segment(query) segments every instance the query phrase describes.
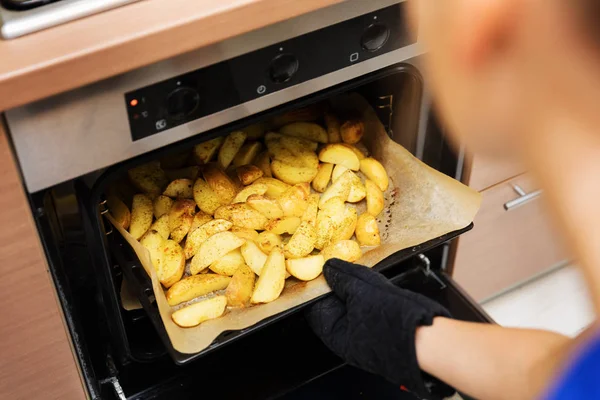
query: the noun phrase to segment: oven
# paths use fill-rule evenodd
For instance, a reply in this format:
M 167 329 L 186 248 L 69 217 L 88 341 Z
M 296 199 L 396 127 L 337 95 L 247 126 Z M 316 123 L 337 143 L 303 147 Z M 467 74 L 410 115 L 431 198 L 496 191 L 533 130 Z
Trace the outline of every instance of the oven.
M 106 185 L 123 171 L 146 162 L 182 152 L 202 142 L 285 115 L 299 115 L 340 94 L 357 92 L 370 103 L 390 137 L 435 169 L 460 180 L 464 155 L 451 148 L 435 115 L 420 66 L 421 48 L 408 34 L 404 20 L 404 2 L 395 0 L 362 1 L 352 0 L 44 100 L 8 111 L 5 119 L 65 319 L 89 397 L 95 399 L 172 399 L 212 395 L 227 399 L 318 398 L 412 398 L 379 378 L 344 365 L 308 328 L 300 307 L 279 314 L 251 328 L 224 333 L 203 354 L 183 355 L 171 348 L 160 319 L 151 311 L 155 301 L 146 275 L 119 235 L 105 219 Z M 451 241 L 471 226 L 389 256 L 382 272 L 399 286 L 420 292 L 440 302 L 457 318 L 470 321 L 491 321 L 446 272 Z M 132 309 L 123 305 L 127 292 L 145 307 Z M 244 360 L 252 360 L 252 369 Z

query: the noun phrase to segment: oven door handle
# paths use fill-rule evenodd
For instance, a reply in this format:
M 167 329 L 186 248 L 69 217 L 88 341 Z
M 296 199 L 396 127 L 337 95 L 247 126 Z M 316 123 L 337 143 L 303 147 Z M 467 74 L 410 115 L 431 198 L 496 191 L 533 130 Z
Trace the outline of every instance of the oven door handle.
M 525 204 L 531 201 L 540 197 L 543 191 L 541 190 L 537 190 L 530 193 L 526 193 L 519 185 L 513 184 L 513 190 L 521 196 L 517 198 L 509 201 L 504 204 L 504 210 L 508 211 Z

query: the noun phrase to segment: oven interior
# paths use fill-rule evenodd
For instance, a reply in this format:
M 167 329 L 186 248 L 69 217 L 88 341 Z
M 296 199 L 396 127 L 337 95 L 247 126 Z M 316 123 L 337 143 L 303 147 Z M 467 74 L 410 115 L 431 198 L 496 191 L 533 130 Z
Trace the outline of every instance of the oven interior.
M 106 170 L 100 170 L 30 195 L 30 201 L 46 253 L 83 375 L 91 398 L 185 398 L 199 392 L 199 380 L 213 384 L 202 384 L 201 393 L 218 395 L 223 398 L 273 398 L 284 395 L 322 375 L 343 365 L 342 361 L 326 349 L 308 327 L 301 312 L 293 312 L 245 335 L 239 340 L 232 340 L 186 365 L 177 365 L 151 319 L 144 309 L 126 311 L 121 305 L 121 288 L 124 277 L 135 272 L 135 260 L 124 249 L 123 240 L 104 223 L 100 207 L 106 185 L 133 166 L 190 148 L 198 143 L 267 119 L 284 112 L 322 102 L 335 95 L 348 92 L 357 92 L 371 103 L 392 138 L 430 165 L 452 177 L 460 178 L 461 158 L 449 146 L 424 94 L 424 83 L 416 67 L 408 62 L 380 70 L 295 101 L 123 162 Z M 449 235 L 432 245 L 413 249 L 412 256 L 387 268 L 384 273 L 399 285 L 422 292 L 446 305 L 457 318 L 484 321 L 487 317 L 478 310 L 443 271 L 447 259 Z M 152 302 L 148 288 L 138 287 L 138 295 Z

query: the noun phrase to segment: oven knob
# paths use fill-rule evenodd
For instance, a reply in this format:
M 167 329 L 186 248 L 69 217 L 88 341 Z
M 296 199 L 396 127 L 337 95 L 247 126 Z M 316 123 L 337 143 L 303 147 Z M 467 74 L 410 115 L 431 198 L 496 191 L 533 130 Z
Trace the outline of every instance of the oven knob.
M 200 97 L 197 91 L 191 88 L 185 87 L 181 87 L 172 91 L 167 97 L 167 111 L 170 117 L 177 119 L 183 118 L 193 113 L 199 105 Z
M 273 59 L 270 65 L 269 72 L 269 76 L 272 82 L 277 83 L 282 83 L 286 82 L 292 78 L 296 73 L 298 71 L 299 65 L 298 59 L 292 54 L 280 54 Z
M 363 49 L 370 52 L 374 52 L 380 49 L 385 45 L 388 40 L 390 35 L 390 31 L 385 25 L 378 23 L 371 25 L 366 29 L 361 38 L 361 45 Z

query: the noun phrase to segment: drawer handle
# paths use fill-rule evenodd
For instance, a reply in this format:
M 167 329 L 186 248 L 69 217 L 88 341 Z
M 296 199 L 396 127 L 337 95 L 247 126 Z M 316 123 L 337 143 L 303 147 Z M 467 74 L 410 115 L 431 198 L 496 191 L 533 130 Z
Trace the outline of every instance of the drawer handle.
M 543 190 L 538 190 L 530 193 L 526 193 L 521 187 L 516 184 L 512 186 L 516 193 L 521 196 L 504 204 L 504 210 L 509 211 L 524 204 L 541 196 Z

